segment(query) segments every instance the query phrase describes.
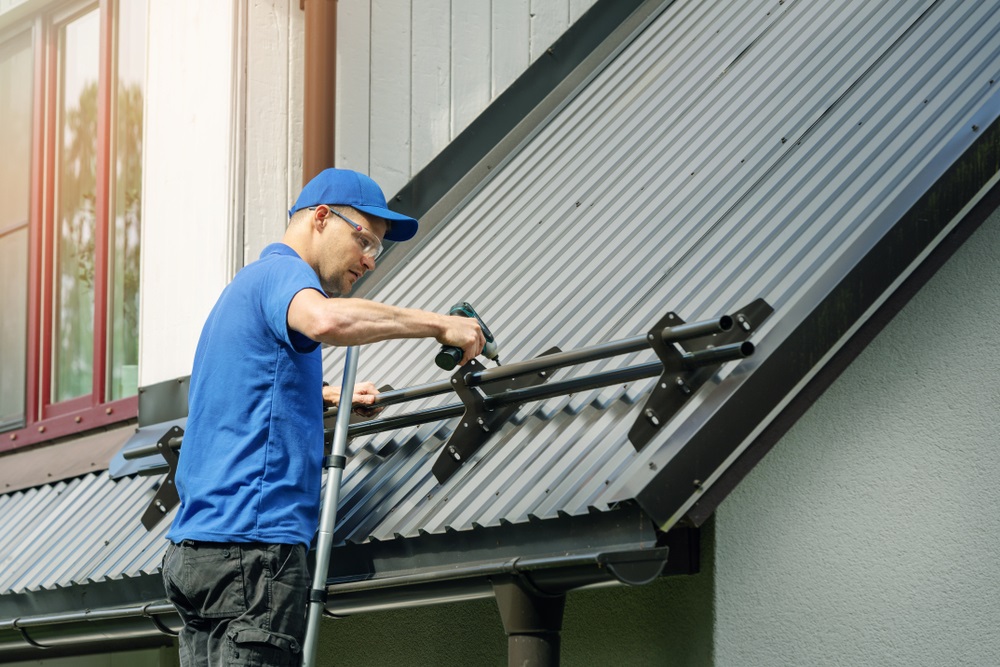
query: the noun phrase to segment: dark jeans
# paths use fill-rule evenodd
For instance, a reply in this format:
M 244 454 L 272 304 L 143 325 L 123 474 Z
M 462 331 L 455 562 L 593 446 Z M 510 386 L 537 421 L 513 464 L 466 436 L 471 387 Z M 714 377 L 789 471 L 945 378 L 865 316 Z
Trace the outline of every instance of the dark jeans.
M 261 666 L 299 665 L 304 636 L 309 580 L 305 546 L 299 545 L 231 544 L 183 541 L 180 545 L 169 544 L 163 563 L 163 578 L 168 599 L 174 604 L 184 623 L 179 639 L 181 667 L 232 665 Z

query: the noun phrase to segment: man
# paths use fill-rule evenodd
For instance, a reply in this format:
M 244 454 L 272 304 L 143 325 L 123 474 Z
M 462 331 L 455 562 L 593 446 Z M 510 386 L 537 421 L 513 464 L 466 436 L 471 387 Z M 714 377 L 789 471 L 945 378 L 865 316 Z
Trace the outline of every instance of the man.
M 406 241 L 416 233 L 417 221 L 388 209 L 381 188 L 366 176 L 352 171 L 327 169 L 306 185 L 289 213 L 291 219 L 281 242 L 266 247 L 258 260 L 241 270 L 223 292 L 204 326 L 195 356 L 189 394 L 189 414 L 175 482 L 182 502 L 169 532 L 162 573 L 167 593 L 185 623 L 179 639 L 182 665 L 297 665 L 304 634 L 309 577 L 305 554 L 318 525 L 323 447 L 323 401 L 337 402 L 337 391 L 322 388 L 321 343 L 350 346 L 390 339 L 426 337 L 463 349 L 463 364 L 481 352 L 486 342 L 476 320 L 329 295 L 347 295 L 357 280 L 374 268 L 384 240 Z M 371 383 L 361 383 L 351 402 L 356 406 L 371 406 L 377 392 Z

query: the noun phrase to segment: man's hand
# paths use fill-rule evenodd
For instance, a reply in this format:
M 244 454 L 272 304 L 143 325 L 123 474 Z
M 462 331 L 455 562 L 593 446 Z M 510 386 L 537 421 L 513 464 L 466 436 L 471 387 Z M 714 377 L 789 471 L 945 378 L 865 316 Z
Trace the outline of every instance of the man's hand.
M 379 391 L 372 382 L 361 382 L 355 384 L 352 400 L 352 413 L 368 418 L 374 418 L 384 410 L 384 406 L 372 406 Z M 325 405 L 332 406 L 339 406 L 340 398 L 340 388 L 331 385 L 323 386 L 323 400 Z
M 442 316 L 443 320 L 442 332 L 435 339 L 442 344 L 460 348 L 463 352 L 463 358 L 459 365 L 464 365 L 482 353 L 486 343 L 485 337 L 476 319 L 462 316 Z

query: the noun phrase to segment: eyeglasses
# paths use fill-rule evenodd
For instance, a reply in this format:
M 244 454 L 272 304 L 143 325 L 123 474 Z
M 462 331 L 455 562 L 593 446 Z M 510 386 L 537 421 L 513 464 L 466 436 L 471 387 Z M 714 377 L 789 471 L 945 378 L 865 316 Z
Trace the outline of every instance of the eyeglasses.
M 348 224 L 355 230 L 362 253 L 374 261 L 381 255 L 384 249 L 382 244 L 378 237 L 364 227 L 341 214 L 328 205 L 327 207 L 330 213 L 338 217 Z M 315 206 L 310 210 L 315 210 Z

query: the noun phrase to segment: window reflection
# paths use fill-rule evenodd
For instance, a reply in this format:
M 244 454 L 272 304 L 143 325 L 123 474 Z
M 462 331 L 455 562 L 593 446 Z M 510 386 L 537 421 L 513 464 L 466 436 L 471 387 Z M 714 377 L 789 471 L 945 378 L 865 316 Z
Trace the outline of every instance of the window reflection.
M 99 64 L 99 11 L 95 9 L 61 27 L 58 124 L 60 135 L 58 142 L 58 172 L 55 250 L 55 275 L 53 281 L 55 304 L 53 335 L 54 376 L 52 386 L 52 401 L 57 402 L 93 393 L 94 277 L 96 218 L 97 101 Z
M 137 394 L 140 229 L 142 170 L 143 87 L 145 64 L 146 6 L 144 1 L 121 1 L 118 18 L 117 73 L 117 94 L 115 102 L 115 171 L 113 183 L 111 245 L 109 252 L 111 276 L 109 363 L 109 399 L 116 399 Z
M 25 417 L 28 255 L 28 218 L 31 158 L 32 75 L 33 61 L 30 34 L 26 33 L 0 47 L 0 91 L 6 91 L 0 97 L 0 187 L 0 314 L 0 427 L 22 423 Z

